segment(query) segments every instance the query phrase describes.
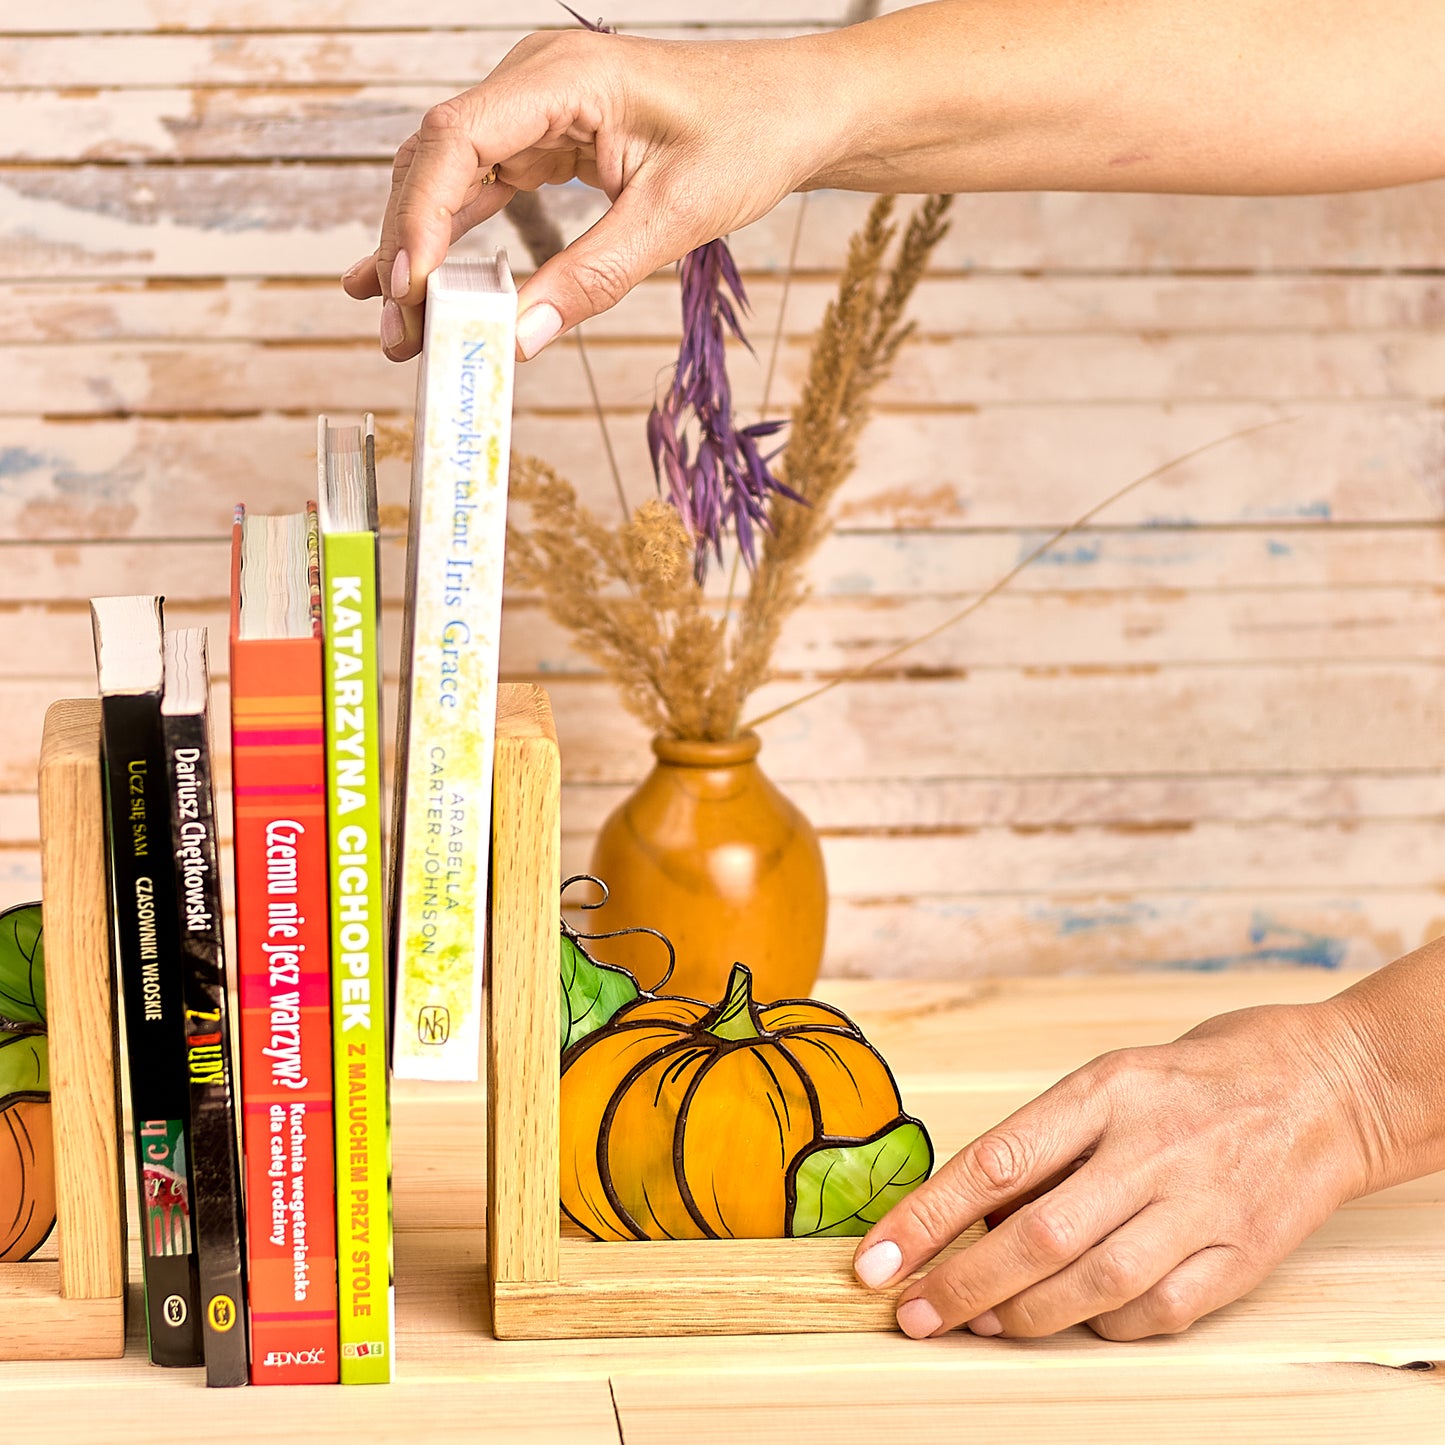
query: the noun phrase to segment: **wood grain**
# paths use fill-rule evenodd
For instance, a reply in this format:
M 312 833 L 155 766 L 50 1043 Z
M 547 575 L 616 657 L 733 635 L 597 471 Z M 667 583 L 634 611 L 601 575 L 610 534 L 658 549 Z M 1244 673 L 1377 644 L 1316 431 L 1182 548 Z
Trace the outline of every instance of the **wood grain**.
M 1214 597 L 1220 593 L 1270 595 L 1284 608 L 1300 608 L 1299 592 L 1340 619 L 1353 601 L 1368 608 L 1372 589 L 1408 589 L 1410 605 L 1418 608 L 1445 568 L 1445 534 L 1428 526 L 1280 524 L 1219 529 L 1097 528 L 1082 531 L 1051 561 L 1041 559 L 969 621 L 967 631 L 991 628 L 993 613 L 1027 605 L 1014 600 L 1021 594 L 1048 594 L 1059 607 L 1065 597 L 1096 605 L 1249 606 Z M 74 623 L 51 603 L 77 605 L 148 570 L 162 581 L 175 609 L 219 606 L 227 543 L 216 533 L 135 540 L 58 537 L 51 541 L 0 540 L 0 603 L 25 605 L 51 619 L 56 644 L 75 656 Z M 968 600 L 996 581 L 1044 538 L 1034 531 L 953 530 L 887 531 L 866 527 L 834 533 L 819 550 L 808 573 L 812 597 L 899 606 L 919 598 Z M 402 575 L 404 540 L 393 532 L 382 539 L 383 577 L 388 606 L 395 606 Z M 535 606 L 536 599 L 516 588 L 506 598 L 514 614 Z M 1026 634 L 1016 639 L 1020 651 L 1048 650 L 1057 644 Z M 726 581 L 712 575 L 709 590 L 721 602 Z M 23 641 L 10 655 L 25 656 Z
M 121 1357 L 125 1344 L 123 1299 L 119 1297 L 65 1297 L 62 1292 L 61 1268 L 58 1262 L 32 1261 L 0 1265 L 0 1372 L 6 1362 L 60 1361 L 95 1361 Z M 0 1382 L 0 1399 L 4 1396 L 4 1385 Z
M 1022 403 L 973 411 L 885 410 L 876 415 L 860 445 L 859 470 L 840 496 L 835 518 L 845 533 L 888 531 L 906 535 L 878 539 L 872 555 L 880 565 L 914 533 L 938 531 L 958 549 L 965 579 L 985 549 L 998 559 L 991 581 L 1062 527 L 1128 483 L 1203 445 L 1277 418 L 1280 422 L 1171 469 L 1109 508 L 1094 530 L 1054 549 L 1033 571 L 1068 587 L 1070 575 L 1167 586 L 1206 582 L 1216 553 L 1235 545 L 1239 557 L 1228 580 L 1243 580 L 1247 542 L 1254 578 L 1267 581 L 1288 564 L 1289 549 L 1334 525 L 1384 527 L 1428 523 L 1439 514 L 1439 460 L 1445 456 L 1445 413 L 1425 401 L 1293 402 L 1286 406 L 1183 400 L 1163 403 Z M 102 413 L 114 383 L 101 374 L 86 412 L 52 420 L 31 415 L 6 421 L 0 518 L 7 539 L 219 538 L 237 498 L 260 510 L 286 510 L 314 464 L 304 415 L 118 417 Z M 515 449 L 543 457 L 574 484 L 583 503 L 608 520 L 618 515 L 615 490 L 597 455 L 600 435 L 596 416 L 522 410 L 516 417 Z M 608 429 L 629 496 L 638 503 L 653 491 L 645 443 L 645 404 L 606 414 Z M 392 533 L 404 526 L 408 443 L 378 466 L 383 522 Z M 277 388 L 264 399 L 273 410 L 290 404 L 279 383 L 295 371 L 254 359 L 253 380 Z M 393 390 L 396 378 L 358 345 L 348 364 L 359 372 L 372 367 Z M 144 358 L 138 355 L 113 386 L 151 384 Z M 377 408 L 383 437 L 396 436 L 404 418 Z M 1239 543 L 1200 530 L 1220 526 L 1250 531 Z M 1142 528 L 1150 535 L 1113 540 L 1115 528 Z M 27 348 L 16 348 L 7 365 L 23 370 Z M 1423 531 L 1417 545 L 1439 548 L 1438 535 Z M 87 383 L 74 376 L 66 384 L 77 399 Z M 578 364 L 559 352 L 558 366 Z
M 234 165 L 0 167 L 0 277 L 263 275 L 332 277 L 375 245 L 376 218 L 389 189 L 389 164 L 320 162 L 277 166 L 241 161 Z M 1197 271 L 1430 270 L 1438 263 L 1445 231 L 1440 200 L 1445 181 L 1374 192 L 1312 197 L 1249 198 L 1039 193 L 978 194 L 958 198 L 953 232 L 936 253 L 937 264 L 951 270 L 1180 273 Z M 837 270 L 869 202 L 860 196 L 818 191 L 807 202 L 803 242 L 808 269 Z M 738 262 L 747 269 L 783 268 L 790 250 L 799 199 L 793 198 L 734 238 Z M 573 231 L 595 219 L 601 207 L 596 197 L 567 187 L 548 197 Z M 488 222 L 472 244 L 498 244 L 511 227 Z
M 554 1339 L 828 1333 L 889 1330 L 893 1323 L 893 1300 L 862 1287 L 851 1270 L 857 1239 L 799 1240 L 678 1240 L 609 1244 L 570 1238 L 562 1239 L 557 1280 L 493 1281 L 493 1329 L 498 1339 Z M 966 1234 L 949 1254 L 981 1237 L 982 1226 Z
M 117 87 L 260 86 L 275 88 L 429 83 L 459 91 L 478 82 L 530 30 L 489 24 L 486 13 L 474 8 L 459 25 L 409 30 L 283 30 L 108 33 L 102 48 L 87 33 L 8 35 L 0 49 L 0 79 L 6 86 L 100 90 Z M 660 39 L 739 39 L 799 32 L 798 26 L 768 24 L 765 16 L 755 25 L 737 25 L 725 20 L 705 27 L 647 24 L 646 34 Z M 557 21 L 557 15 L 543 13 L 535 29 Z
M 1164 401 L 1429 400 L 1445 391 L 1445 334 L 1400 330 L 1380 333 L 1196 335 L 1158 339 L 1117 336 L 1006 337 L 921 339 L 901 353 L 892 376 L 876 389 L 878 405 L 950 408 L 1047 400 L 1068 403 Z M 284 396 L 289 409 L 343 411 L 358 393 L 373 396 L 378 412 L 402 411 L 416 390 L 413 368 L 390 365 L 372 343 L 299 342 L 280 348 L 248 342 L 218 341 L 204 345 L 164 342 L 120 346 L 61 342 L 0 353 L 0 387 L 9 413 L 50 415 L 244 413 L 265 409 Z M 592 379 L 605 408 L 647 410 L 653 395 L 649 379 L 676 362 L 675 346 L 636 341 L 624 347 L 591 349 Z M 573 347 L 550 348 L 517 374 L 516 407 L 523 411 L 586 411 L 593 395 Z M 773 409 L 785 413 L 795 402 L 807 365 L 807 344 L 786 340 L 779 349 L 771 396 Z M 739 366 L 732 377 L 736 404 L 751 414 L 759 409 L 766 377 L 763 368 Z
M 488 1178 L 489 1259 L 494 1291 L 507 1284 L 556 1281 L 558 1272 L 559 1102 L 557 1022 L 560 1011 L 558 947 L 560 908 L 560 768 L 556 735 L 546 694 L 538 687 L 505 686 L 499 691 L 493 815 L 487 1076 L 489 1093 Z
M 919 1439 L 956 1440 L 961 1417 L 1013 1427 L 1025 1441 L 1034 1421 L 1058 1434 L 1073 1419 L 1096 1440 L 1177 1438 L 1159 1423 L 1217 1409 L 1239 1435 L 1261 1420 L 1277 1435 L 1331 1438 L 1332 1421 L 1355 1427 L 1363 1411 L 1427 1438 L 1435 1395 L 1404 1396 L 1439 1382 L 1440 1374 L 1386 1371 L 1374 1367 L 1445 1358 L 1434 1282 L 1445 1267 L 1445 1176 L 1435 1176 L 1347 1207 L 1253 1294 L 1181 1335 L 1125 1345 L 1100 1340 L 1083 1327 L 1027 1344 L 951 1335 L 921 1346 L 888 1329 L 877 1333 L 497 1342 L 488 1336 L 485 1302 L 484 1088 L 406 1082 L 397 1087 L 395 1105 L 398 1248 L 398 1382 L 354 1407 L 352 1392 L 240 1392 L 229 1403 L 228 1426 L 237 1439 L 285 1439 L 301 1413 L 317 1437 L 413 1438 L 424 1416 L 429 1438 L 473 1440 L 482 1417 L 506 1440 L 551 1440 L 558 1425 L 600 1430 L 594 1404 L 614 1397 L 628 1439 L 675 1439 L 683 1408 L 691 1430 L 766 1428 L 753 1402 L 813 1404 L 820 1422 L 840 1432 L 896 1414 Z M 1278 970 L 1210 975 L 891 983 L 831 980 L 821 994 L 849 1011 L 899 1068 L 900 1085 L 945 1154 L 1102 1049 L 1156 1041 L 1229 1008 L 1322 998 L 1357 975 Z M 125 1358 L 88 1364 L 0 1364 L 0 1399 L 8 1421 L 25 1422 L 27 1439 L 69 1441 L 79 1429 L 131 1441 L 173 1392 L 177 1408 L 196 1385 L 194 1372 L 158 1372 L 147 1366 L 138 1318 Z M 811 1417 L 778 1414 L 791 1432 Z M 63 1391 L 67 1410 L 57 1419 L 54 1400 Z
M 125 1245 L 119 1160 L 120 1104 L 115 1060 L 116 1032 L 100 752 L 100 708 L 97 700 L 57 701 L 45 714 L 39 774 L 51 1101 L 56 1178 L 58 1262 L 0 1265 L 0 1359 L 97 1359 L 121 1354 L 124 1344 Z
M 1055 1445 L 1061 1438 L 1084 1445 L 1116 1445 L 1123 1441 L 1203 1440 L 1215 1435 L 1258 1441 L 1292 1437 L 1345 1445 L 1386 1432 L 1397 1439 L 1429 1432 L 1445 1405 L 1445 1384 L 1437 1375 L 1339 1366 L 1282 1365 L 1257 1369 L 1231 1379 L 1187 1367 L 1118 1371 L 1071 1367 L 1042 1371 L 1023 1379 L 1017 1371 L 970 1372 L 966 1385 L 946 1372 L 910 1372 L 905 1381 L 875 1372 L 824 1371 L 784 1383 L 770 1373 L 722 1376 L 691 1372 L 618 1378 L 613 1389 L 629 1445 L 669 1445 L 683 1438 L 700 1445 L 754 1438 L 797 1438 L 819 1433 L 838 1445 L 863 1445 L 898 1436 L 916 1445 L 948 1445 L 962 1438 L 1007 1439 L 1013 1445 Z
M 281 0 L 143 0 L 69 0 L 63 11 L 50 16 L 26 15 L 22 10 L 6 14 L 1 33 L 66 33 L 117 30 L 161 31 L 338 30 L 397 29 L 398 13 L 380 0 L 309 0 L 302 6 Z M 747 20 L 814 26 L 839 22 L 848 14 L 846 0 L 815 0 L 778 4 L 771 0 L 709 0 L 688 17 L 701 24 Z M 609 14 L 614 23 L 631 25 L 676 24 L 676 8 L 660 0 L 615 0 Z M 511 0 L 501 28 L 570 26 L 545 0 Z M 462 0 L 429 0 L 424 15 L 435 26 L 476 26 L 478 17 L 477 7 Z
M 1268 198 L 1015 194 L 959 196 L 953 229 L 913 302 L 920 331 L 872 420 L 811 577 L 815 597 L 786 629 L 768 702 L 889 648 L 963 606 L 1058 527 L 1128 481 L 1207 441 L 1272 418 L 1284 422 L 1168 470 L 1033 566 L 974 619 L 900 660 L 877 685 L 849 686 L 769 732 L 765 766 L 824 827 L 834 892 L 832 969 L 850 974 L 1020 972 L 1158 964 L 1213 968 L 1278 959 L 1377 964 L 1443 926 L 1429 838 L 1445 812 L 1436 794 L 1442 502 L 1442 186 L 1438 184 L 1345 196 Z M 381 480 L 388 597 L 398 599 L 412 379 L 375 350 L 376 307 L 344 298 L 336 274 L 373 245 L 394 146 L 430 100 L 476 82 L 530 26 L 573 23 L 546 0 L 500 13 L 423 0 L 404 16 L 327 0 L 248 0 L 238 8 L 127 0 L 0 23 L 0 299 L 8 319 L 0 383 L 0 890 L 34 890 L 36 722 L 51 697 L 91 687 L 83 604 L 90 594 L 159 586 L 176 620 L 220 617 L 230 505 L 289 511 L 314 473 L 314 405 L 378 412 L 386 441 Z M 591 831 L 646 765 L 645 739 L 571 638 L 512 588 L 502 642 L 507 677 L 552 686 L 565 750 L 564 861 L 585 861 Z M 769 406 L 785 405 L 866 196 L 815 192 L 734 236 L 762 361 L 732 357 L 737 392 L 752 415 L 774 332 L 786 338 Z M 609 436 L 634 504 L 652 493 L 642 423 L 679 325 L 675 277 L 663 271 L 587 328 Z M 548 458 L 604 518 L 617 508 L 576 350 L 565 346 L 524 369 L 516 446 Z M 721 0 L 681 19 L 636 0 L 606 18 L 675 40 L 793 34 L 858 13 L 843 0 L 810 9 Z M 566 236 L 601 214 L 598 194 L 568 185 L 546 195 Z M 504 216 L 465 244 L 523 250 Z M 782 282 L 799 222 L 796 275 Z
M 1431 275 L 1355 274 L 1265 274 L 1245 276 L 1057 275 L 1044 287 L 1034 278 L 987 272 L 937 272 L 924 276 L 913 296 L 922 335 L 1058 335 L 1126 333 L 1387 332 L 1439 325 L 1445 318 L 1445 281 Z M 334 278 L 261 280 L 218 276 L 183 280 L 137 279 L 0 282 L 0 300 L 7 314 L 7 343 L 169 340 L 375 340 L 376 308 L 347 298 Z M 836 276 L 806 274 L 787 283 L 767 269 L 745 275 L 750 306 L 749 335 L 771 338 L 781 325 L 788 338 L 809 338 L 836 292 Z M 676 279 L 662 272 L 641 283 L 619 305 L 586 322 L 588 338 L 615 340 L 647 338 L 676 343 L 681 318 Z M 526 273 L 529 258 L 520 253 L 513 262 L 518 276 Z
M 47 711 L 40 757 L 39 788 L 47 984 L 61 1286 L 65 1298 L 118 1301 L 125 1284 L 118 1142 L 120 1116 L 115 1058 L 117 1033 L 100 754 L 100 707 L 97 700 L 81 699 L 57 702 Z

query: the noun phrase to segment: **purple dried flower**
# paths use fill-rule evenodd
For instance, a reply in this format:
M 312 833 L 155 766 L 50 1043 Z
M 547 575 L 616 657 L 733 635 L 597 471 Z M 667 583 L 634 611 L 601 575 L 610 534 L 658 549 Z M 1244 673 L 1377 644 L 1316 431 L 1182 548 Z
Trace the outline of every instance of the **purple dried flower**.
M 669 496 L 696 540 L 695 576 L 700 585 L 706 577 L 709 549 L 721 562 L 723 534 L 730 529 L 735 533 L 742 557 L 751 570 L 756 561 L 755 528 L 768 529 L 767 501 L 772 492 L 803 501 L 768 468 L 778 449 L 763 454 L 759 442 L 778 433 L 786 423 L 775 419 L 740 428 L 735 425 L 725 352 L 725 330 L 752 350 L 741 328 L 737 310 L 747 313 L 748 305 L 743 285 L 725 241 L 719 238 L 690 252 L 681 263 L 683 336 L 671 385 L 663 401 L 654 404 L 647 423 L 648 443 L 659 491 L 665 477 Z M 688 419 L 697 424 L 696 452 L 689 446 Z

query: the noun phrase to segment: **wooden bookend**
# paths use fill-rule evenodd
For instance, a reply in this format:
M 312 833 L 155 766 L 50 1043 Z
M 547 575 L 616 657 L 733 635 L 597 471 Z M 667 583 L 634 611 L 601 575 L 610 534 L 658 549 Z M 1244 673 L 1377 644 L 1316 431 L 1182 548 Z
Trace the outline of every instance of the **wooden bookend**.
M 48 1003 L 49 1060 L 56 1177 L 58 1261 L 0 1264 L 0 1360 L 116 1358 L 124 1351 L 126 1264 L 120 1165 L 120 1129 L 115 1008 L 100 754 L 102 717 L 98 700 L 59 700 L 45 717 L 39 776 L 43 915 Z
M 606 1243 L 562 1233 L 559 1200 L 559 1099 L 560 761 L 549 701 L 537 686 L 511 685 L 500 689 L 494 788 L 488 1054 L 488 1237 L 493 1331 L 498 1338 L 610 1337 L 892 1330 L 894 1299 L 858 1285 L 851 1268 L 856 1239 L 702 1240 Z

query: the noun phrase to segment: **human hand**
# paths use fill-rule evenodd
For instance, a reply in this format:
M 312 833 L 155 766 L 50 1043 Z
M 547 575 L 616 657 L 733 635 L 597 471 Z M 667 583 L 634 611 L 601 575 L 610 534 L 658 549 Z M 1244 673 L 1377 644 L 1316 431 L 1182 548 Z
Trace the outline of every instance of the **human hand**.
M 1213 1018 L 1173 1043 L 1109 1053 L 1072 1074 L 975 1141 L 886 1215 L 859 1244 L 854 1267 L 862 1282 L 879 1289 L 906 1278 L 974 1223 L 987 1217 L 990 1232 L 903 1290 L 896 1313 L 903 1332 L 920 1339 L 966 1324 L 977 1334 L 1036 1338 L 1084 1321 L 1106 1339 L 1130 1340 L 1177 1331 L 1249 1291 L 1344 1201 L 1382 1186 L 1378 1110 L 1371 1093 L 1369 1056 L 1345 1010 L 1331 1003 L 1253 1008 Z
M 809 180 L 835 143 L 844 108 L 834 96 L 820 104 L 818 64 L 827 36 L 738 43 L 683 44 L 580 31 L 532 34 L 516 46 L 482 84 L 432 108 L 397 154 L 378 248 L 345 273 L 343 287 L 357 300 L 383 296 L 382 345 L 391 360 L 406 360 L 420 350 L 426 279 L 456 239 L 498 212 L 517 191 L 577 178 L 606 192 L 612 207 L 585 234 L 537 270 L 519 291 L 518 351 L 530 358 L 561 332 L 612 306 L 643 278 L 691 249 L 756 219 Z

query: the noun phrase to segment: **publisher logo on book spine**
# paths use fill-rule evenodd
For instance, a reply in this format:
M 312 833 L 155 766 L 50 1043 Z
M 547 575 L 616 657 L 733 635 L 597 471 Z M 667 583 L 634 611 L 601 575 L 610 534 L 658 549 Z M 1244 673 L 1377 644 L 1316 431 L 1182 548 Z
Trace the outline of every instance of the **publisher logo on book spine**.
M 343 1343 L 341 1349 L 343 1358 L 352 1359 L 371 1358 L 384 1356 L 386 1352 L 385 1341 L 363 1342 Z
M 422 1044 L 433 1045 L 443 1045 L 448 1041 L 450 1030 L 449 1010 L 445 1007 L 438 1005 L 424 1006 L 418 1013 L 418 1039 Z
M 324 1346 L 301 1350 L 269 1350 L 263 1360 L 263 1364 L 268 1367 L 307 1366 L 320 1366 L 326 1364 L 326 1356 Z

